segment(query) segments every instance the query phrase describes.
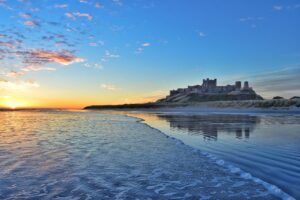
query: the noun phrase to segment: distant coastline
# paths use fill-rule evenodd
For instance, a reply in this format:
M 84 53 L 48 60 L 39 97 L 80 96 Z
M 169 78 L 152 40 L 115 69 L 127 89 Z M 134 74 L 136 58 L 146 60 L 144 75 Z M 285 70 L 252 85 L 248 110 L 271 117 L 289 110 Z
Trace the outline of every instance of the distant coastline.
M 197 102 L 183 103 L 161 103 L 157 102 L 153 103 L 135 104 L 111 105 L 96 105 L 88 106 L 83 109 L 88 110 L 138 110 L 161 111 L 186 111 L 190 112 L 221 111 L 255 112 L 280 112 L 293 111 L 300 112 L 300 99 L 274 99 L 270 100 L 246 100 L 224 101 Z
M 127 110 L 145 109 L 166 110 L 176 110 L 181 109 L 198 111 L 217 110 L 239 109 L 248 110 L 257 110 L 255 111 L 264 110 L 300 110 L 300 97 L 295 96 L 290 99 L 285 99 L 279 96 L 274 97 L 273 99 L 267 100 L 258 95 L 252 87 L 249 87 L 249 82 L 245 80 L 243 88 L 241 81 L 236 81 L 234 85 L 218 86 L 217 83 L 217 79 L 203 79 L 202 85 L 189 86 L 186 88 L 179 88 L 175 90 L 170 90 L 170 93 L 165 98 L 157 100 L 156 102 L 152 102 L 137 104 L 107 105 L 93 105 L 85 107 L 86 110 Z

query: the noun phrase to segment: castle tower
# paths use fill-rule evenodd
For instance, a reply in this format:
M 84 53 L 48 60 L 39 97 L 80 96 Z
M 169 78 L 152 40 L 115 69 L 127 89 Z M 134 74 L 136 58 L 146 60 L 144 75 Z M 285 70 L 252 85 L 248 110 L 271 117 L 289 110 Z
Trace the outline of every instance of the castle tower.
M 205 87 L 216 87 L 217 85 L 217 79 L 212 79 L 206 78 L 208 79 L 203 79 L 203 83 L 202 86 Z
M 236 81 L 235 84 L 235 88 L 238 90 L 242 89 L 241 88 L 241 81 Z
M 243 89 L 249 89 L 249 84 L 247 80 L 246 82 L 245 80 Z

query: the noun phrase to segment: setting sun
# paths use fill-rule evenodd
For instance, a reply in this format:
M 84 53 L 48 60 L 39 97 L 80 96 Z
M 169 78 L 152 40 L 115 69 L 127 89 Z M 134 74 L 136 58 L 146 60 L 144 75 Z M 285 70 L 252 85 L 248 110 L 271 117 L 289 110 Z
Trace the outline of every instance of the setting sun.
M 15 109 L 20 107 L 24 107 L 26 106 L 24 102 L 16 99 L 8 98 L 10 99 L 5 100 L 3 104 L 4 106 L 11 109 Z

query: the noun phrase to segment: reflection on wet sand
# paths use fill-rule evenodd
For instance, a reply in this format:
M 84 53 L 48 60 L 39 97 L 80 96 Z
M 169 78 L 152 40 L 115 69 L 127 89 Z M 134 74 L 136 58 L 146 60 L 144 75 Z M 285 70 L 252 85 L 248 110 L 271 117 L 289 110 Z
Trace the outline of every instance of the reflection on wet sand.
M 258 115 L 236 114 L 230 113 L 226 114 L 206 113 L 171 113 L 161 112 L 157 113 L 143 112 L 124 112 L 123 114 L 144 119 L 147 124 L 160 130 L 167 135 L 180 140 L 185 144 L 209 153 L 218 157 L 268 182 L 278 186 L 300 200 L 299 188 L 300 184 L 300 165 L 299 146 L 300 136 L 299 132 L 300 128 L 300 115 L 289 114 L 271 115 Z
M 170 128 L 185 131 L 192 135 L 203 135 L 205 140 L 217 140 L 219 132 L 229 133 L 230 134 L 234 133 L 237 139 L 244 139 L 242 138 L 248 139 L 250 138 L 250 134 L 254 129 L 257 124 L 261 122 L 258 116 L 238 115 L 192 115 L 194 116 L 188 115 L 167 115 L 161 114 L 163 115 L 157 115 L 159 119 L 167 121 L 169 124 Z

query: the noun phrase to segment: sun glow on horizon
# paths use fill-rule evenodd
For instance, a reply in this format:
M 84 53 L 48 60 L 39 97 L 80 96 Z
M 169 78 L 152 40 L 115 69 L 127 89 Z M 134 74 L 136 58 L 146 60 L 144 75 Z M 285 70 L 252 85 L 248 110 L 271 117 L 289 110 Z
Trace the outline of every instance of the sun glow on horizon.
M 3 106 L 7 108 L 14 109 L 23 107 L 27 107 L 28 106 L 26 102 L 22 100 L 21 100 L 11 97 L 7 96 L 9 97 L 5 97 L 3 101 L 1 102 L 1 106 Z

